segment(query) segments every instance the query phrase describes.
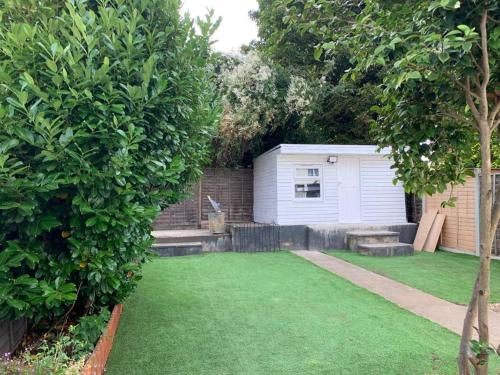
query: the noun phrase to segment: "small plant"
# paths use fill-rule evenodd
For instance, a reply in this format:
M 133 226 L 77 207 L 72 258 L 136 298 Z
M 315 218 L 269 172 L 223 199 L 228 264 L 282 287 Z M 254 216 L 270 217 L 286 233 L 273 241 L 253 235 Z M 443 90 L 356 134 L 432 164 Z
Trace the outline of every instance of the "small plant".
M 5 355 L 0 361 L 0 374 L 4 375 L 77 375 L 81 373 L 87 358 L 94 348 L 101 335 L 105 330 L 110 316 L 109 310 L 103 309 L 102 313 L 81 317 L 77 325 L 70 325 L 65 333 L 58 335 L 54 340 L 42 339 L 29 347 L 17 356 L 13 357 L 9 355 Z
M 105 330 L 111 315 L 110 310 L 104 309 L 100 314 L 85 316 L 80 319 L 78 325 L 70 326 L 68 332 L 73 338 L 73 351 L 76 355 L 89 352 L 93 350 L 101 335 Z
M 488 356 L 497 354 L 496 350 L 487 343 L 478 341 L 476 340 L 471 340 L 471 350 L 477 359 L 479 365 L 484 365 L 487 361 Z

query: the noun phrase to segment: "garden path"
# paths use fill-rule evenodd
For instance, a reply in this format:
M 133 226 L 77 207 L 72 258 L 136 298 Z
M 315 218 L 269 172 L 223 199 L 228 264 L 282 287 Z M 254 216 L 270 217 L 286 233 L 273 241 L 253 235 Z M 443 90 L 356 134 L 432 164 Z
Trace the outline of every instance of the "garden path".
M 292 252 L 316 265 L 333 273 L 394 303 L 400 307 L 436 323 L 460 335 L 462 331 L 463 322 L 467 307 L 449 302 L 380 275 L 350 263 L 317 251 L 303 250 L 297 250 Z M 500 347 L 500 312 L 491 311 L 489 316 L 490 326 L 490 341 L 495 348 Z

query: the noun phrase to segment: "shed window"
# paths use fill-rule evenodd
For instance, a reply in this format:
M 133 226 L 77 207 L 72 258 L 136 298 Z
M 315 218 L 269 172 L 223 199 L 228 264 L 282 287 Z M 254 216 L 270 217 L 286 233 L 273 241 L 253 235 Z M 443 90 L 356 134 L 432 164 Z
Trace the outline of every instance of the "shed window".
M 301 167 L 297 167 L 296 170 L 296 174 L 295 174 L 297 178 L 308 177 L 319 177 L 319 168 L 314 167 L 314 168 Z
M 318 166 L 299 166 L 295 167 L 294 194 L 295 199 L 315 199 L 321 198 L 321 168 Z

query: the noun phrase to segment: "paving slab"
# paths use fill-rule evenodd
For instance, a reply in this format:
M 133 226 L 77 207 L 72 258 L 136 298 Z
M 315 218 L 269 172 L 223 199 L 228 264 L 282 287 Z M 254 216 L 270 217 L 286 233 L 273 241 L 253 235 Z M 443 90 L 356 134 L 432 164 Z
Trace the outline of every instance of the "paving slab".
M 461 336 L 464 318 L 466 314 L 467 307 L 449 302 L 398 282 L 337 258 L 325 254 L 318 251 L 298 250 L 293 253 L 359 286 L 379 295 L 402 308 L 436 323 Z M 500 312 L 490 311 L 489 317 L 490 329 L 490 342 L 496 348 L 500 346 Z

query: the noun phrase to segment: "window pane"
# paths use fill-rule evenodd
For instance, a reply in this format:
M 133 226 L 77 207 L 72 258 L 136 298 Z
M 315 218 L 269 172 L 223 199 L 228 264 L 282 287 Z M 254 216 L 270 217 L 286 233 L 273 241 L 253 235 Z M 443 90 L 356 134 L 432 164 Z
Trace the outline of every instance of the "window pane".
M 296 168 L 296 177 L 319 177 L 319 168 Z
M 320 185 L 319 181 L 313 181 L 315 182 L 305 183 L 295 184 L 295 198 L 320 198 L 321 194 L 320 193 Z

